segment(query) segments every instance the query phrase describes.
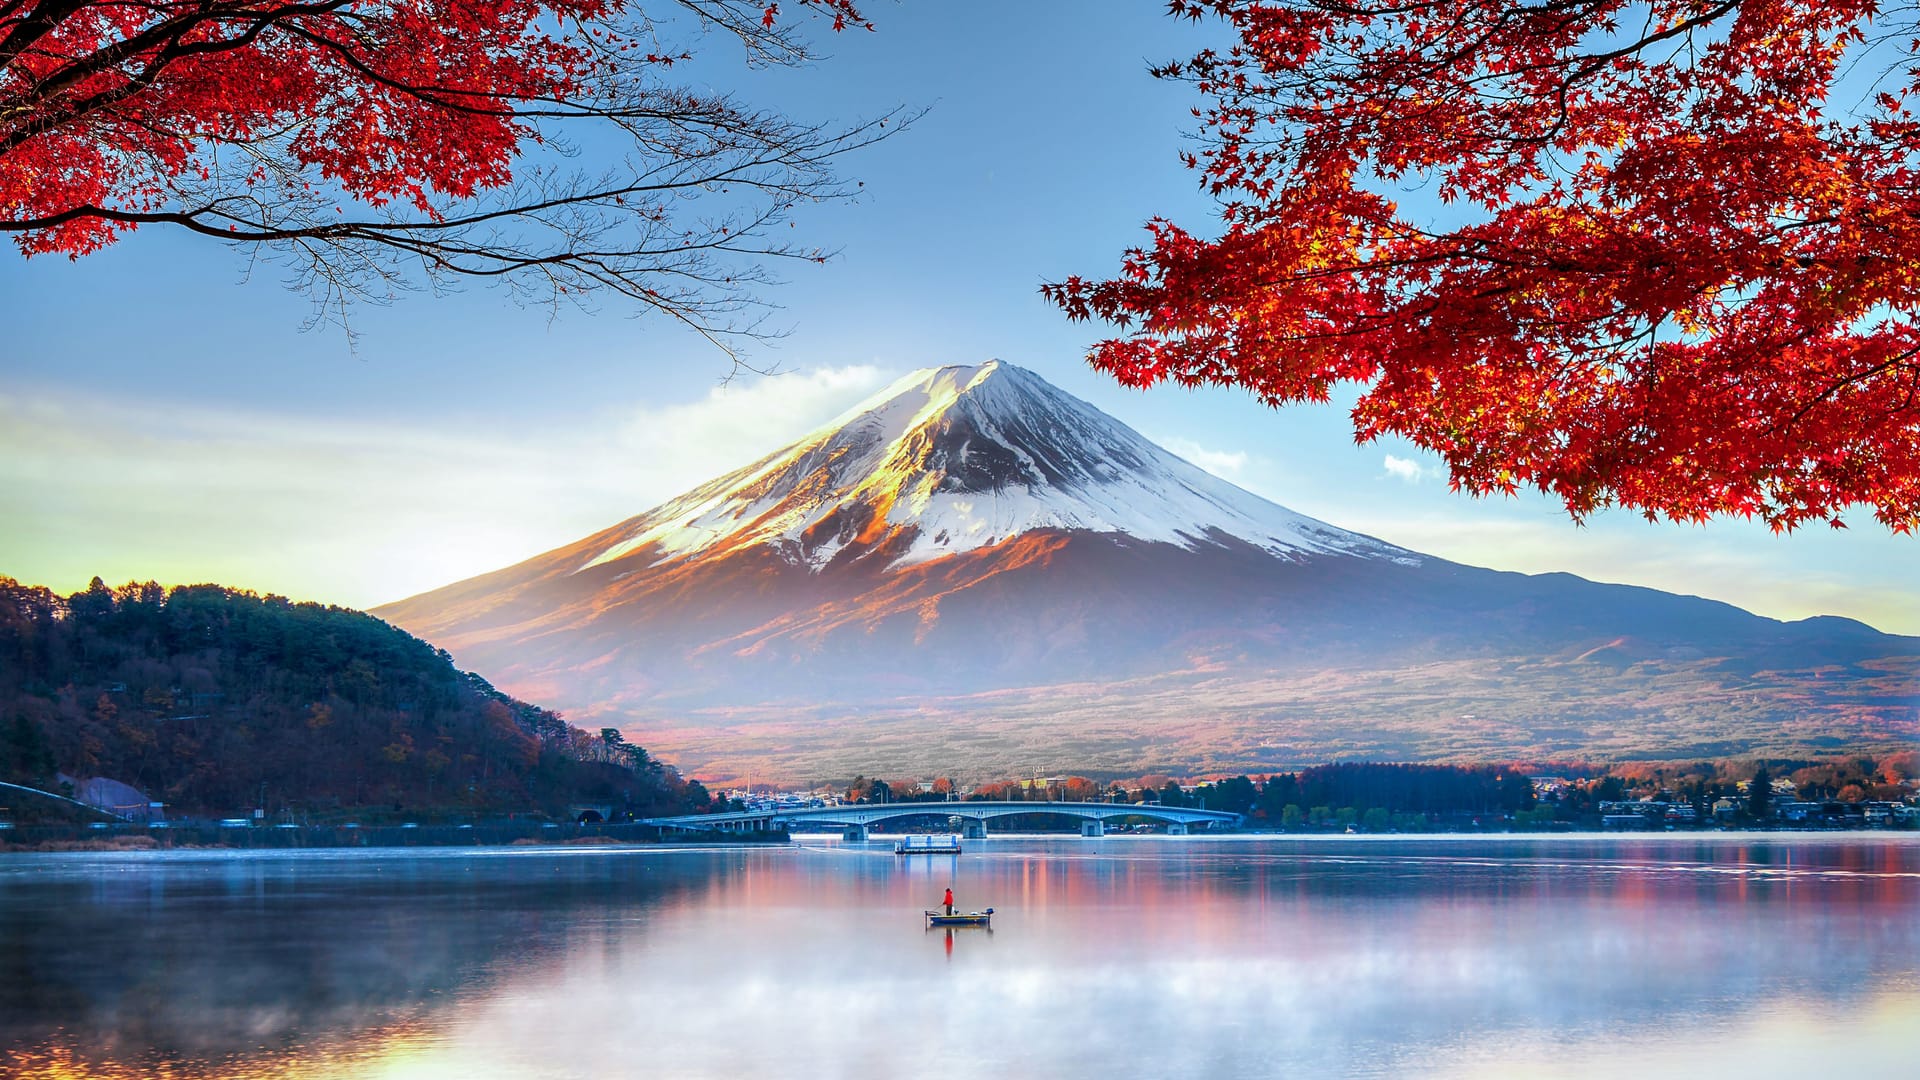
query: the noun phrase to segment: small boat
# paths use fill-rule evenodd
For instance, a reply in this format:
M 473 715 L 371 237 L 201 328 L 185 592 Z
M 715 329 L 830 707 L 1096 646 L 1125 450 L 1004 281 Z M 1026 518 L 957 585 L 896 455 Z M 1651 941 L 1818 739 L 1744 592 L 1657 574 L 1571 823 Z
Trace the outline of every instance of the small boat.
M 990 922 L 994 909 L 990 907 L 984 911 L 947 914 L 937 910 L 926 910 L 925 914 L 928 927 L 945 926 L 973 926 L 990 927 Z
M 903 837 L 897 841 L 894 850 L 896 855 L 917 854 L 961 854 L 961 837 L 956 834 L 911 834 Z

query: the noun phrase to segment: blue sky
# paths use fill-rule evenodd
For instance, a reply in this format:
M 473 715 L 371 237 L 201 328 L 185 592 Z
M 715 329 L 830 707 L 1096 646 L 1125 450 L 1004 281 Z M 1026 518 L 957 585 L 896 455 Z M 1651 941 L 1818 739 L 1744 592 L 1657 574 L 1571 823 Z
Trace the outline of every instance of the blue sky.
M 1211 210 L 1177 160 L 1192 101 L 1183 88 L 1149 79 L 1145 64 L 1189 51 L 1205 32 L 1165 17 L 1159 4 L 1104 2 L 872 5 L 877 31 L 830 37 L 818 66 L 746 76 L 717 58 L 690 72 L 806 120 L 851 120 L 902 105 L 930 110 L 910 129 L 844 163 L 866 186 L 858 203 L 808 208 L 795 237 L 842 251 L 829 266 L 789 268 L 772 322 L 789 333 L 750 358 L 785 374 L 732 380 L 724 356 L 662 321 L 523 308 L 484 288 L 353 311 L 357 349 L 335 329 L 303 330 L 309 303 L 281 287 L 278 269 L 206 241 L 150 229 L 80 262 L 0 253 L 0 288 L 9 322 L 0 365 L 0 573 L 70 591 L 97 573 L 108 580 L 212 581 L 365 607 L 505 565 L 611 524 L 780 445 L 907 369 L 998 358 L 1029 368 L 1215 472 L 1294 509 L 1445 558 L 1503 569 L 1566 572 L 1723 599 L 1777 618 L 1843 613 L 1887 629 L 1920 634 L 1920 571 L 1915 539 L 1891 536 L 1861 509 L 1840 534 L 1822 527 L 1782 538 L 1749 521 L 1683 527 L 1607 513 L 1578 528 L 1544 498 L 1474 500 L 1448 493 L 1435 460 L 1399 443 L 1354 446 L 1342 404 L 1271 411 L 1235 391 L 1121 390 L 1081 361 L 1096 330 L 1067 322 L 1037 297 L 1040 282 L 1074 273 L 1108 275 L 1151 215 L 1203 228 Z

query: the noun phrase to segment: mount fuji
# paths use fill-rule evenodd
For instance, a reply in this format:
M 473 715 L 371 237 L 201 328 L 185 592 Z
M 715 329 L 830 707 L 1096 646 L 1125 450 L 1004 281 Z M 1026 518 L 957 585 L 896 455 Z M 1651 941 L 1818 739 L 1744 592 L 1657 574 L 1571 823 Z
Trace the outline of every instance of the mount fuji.
M 439 645 L 513 694 L 562 706 L 576 722 L 619 726 L 697 776 L 807 780 L 864 772 L 1005 775 L 1055 768 L 1125 774 L 1262 771 L 1337 757 L 1487 760 L 1802 754 L 1908 745 L 1920 734 L 1920 642 L 1834 617 L 1779 623 L 1721 603 L 1555 574 L 1531 576 L 1457 565 L 1297 514 L 1203 471 L 1028 371 L 998 362 L 914 372 L 787 448 L 575 543 L 507 568 L 376 609 L 375 613 Z

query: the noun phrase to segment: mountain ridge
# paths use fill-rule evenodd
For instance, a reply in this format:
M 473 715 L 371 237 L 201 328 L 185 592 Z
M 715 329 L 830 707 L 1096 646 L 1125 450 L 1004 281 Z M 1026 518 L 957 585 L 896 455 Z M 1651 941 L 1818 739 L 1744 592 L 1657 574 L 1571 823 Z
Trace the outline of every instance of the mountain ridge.
M 1099 688 L 1143 679 L 1155 689 L 1125 724 L 1097 721 L 1104 742 L 1079 748 L 1128 771 L 1125 748 L 1174 730 L 1213 748 L 1194 755 L 1217 765 L 1251 761 L 1259 727 L 1290 711 L 1318 715 L 1311 688 L 1331 680 L 1377 688 L 1371 700 L 1349 694 L 1319 741 L 1298 738 L 1299 764 L 1357 750 L 1344 728 L 1384 725 L 1403 734 L 1362 741 L 1421 759 L 1447 756 L 1445 729 L 1461 712 L 1518 716 L 1505 743 L 1532 752 L 1778 744 L 1810 751 L 1920 731 L 1920 643 L 1843 619 L 1781 623 L 1727 604 L 1559 574 L 1523 575 L 1455 564 L 1303 516 L 1206 473 L 1026 370 L 993 362 L 916 371 L 784 449 L 578 541 L 501 570 L 374 609 L 512 689 L 631 729 L 696 770 L 743 756 L 727 747 L 759 745 L 771 729 L 796 769 L 868 749 L 874 727 L 903 722 L 934 749 L 903 744 L 885 752 L 933 762 L 939 749 L 984 761 L 980 738 L 1034 741 L 991 715 L 1016 697 L 1025 716 L 1100 699 L 1127 710 Z M 1576 702 L 1590 738 L 1537 718 L 1557 702 Z M 1243 689 L 1273 685 L 1272 707 L 1248 713 Z M 1399 693 L 1393 671 L 1419 670 L 1420 695 Z M 1612 717 L 1645 737 L 1597 730 Z M 812 716 L 804 732 L 767 717 Z M 1699 738 L 1667 721 L 1694 715 Z M 763 776 L 769 750 L 746 766 Z M 856 772 L 887 765 L 848 759 Z M 1453 697 L 1478 702 L 1448 714 Z

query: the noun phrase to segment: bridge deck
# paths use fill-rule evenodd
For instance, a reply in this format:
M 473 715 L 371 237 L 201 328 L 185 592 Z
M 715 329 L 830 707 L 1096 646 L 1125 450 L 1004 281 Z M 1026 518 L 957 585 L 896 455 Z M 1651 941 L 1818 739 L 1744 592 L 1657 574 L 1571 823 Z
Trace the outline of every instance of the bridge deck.
M 915 817 L 959 818 L 976 822 L 983 827 L 990 819 L 1018 815 L 1056 815 L 1101 823 L 1122 817 L 1138 817 L 1181 825 L 1203 824 L 1230 827 L 1240 824 L 1241 816 L 1229 812 L 1148 804 L 1071 802 L 960 801 L 920 803 L 845 804 L 838 806 L 727 812 L 703 815 L 687 815 L 648 819 L 649 823 L 667 827 L 750 831 L 807 824 L 863 828 L 889 821 Z

